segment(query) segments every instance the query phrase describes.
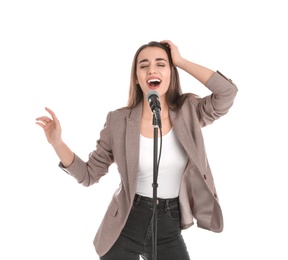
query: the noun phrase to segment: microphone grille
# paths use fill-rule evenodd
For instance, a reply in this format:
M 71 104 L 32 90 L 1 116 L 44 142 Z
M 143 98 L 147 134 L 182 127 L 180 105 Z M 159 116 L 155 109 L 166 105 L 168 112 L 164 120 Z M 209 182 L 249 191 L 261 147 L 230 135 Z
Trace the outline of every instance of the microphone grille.
M 150 90 L 150 91 L 146 93 L 146 97 L 149 102 L 150 97 L 154 95 L 156 95 L 159 99 L 159 93 L 158 92 L 154 90 Z

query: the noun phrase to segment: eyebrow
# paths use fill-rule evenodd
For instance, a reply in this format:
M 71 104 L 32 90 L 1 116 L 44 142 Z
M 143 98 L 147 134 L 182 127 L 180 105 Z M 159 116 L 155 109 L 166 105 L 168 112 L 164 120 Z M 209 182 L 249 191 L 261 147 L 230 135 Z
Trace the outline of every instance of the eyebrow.
M 167 62 L 168 61 L 163 58 L 157 58 L 154 60 L 159 61 L 163 61 Z M 149 62 L 149 60 L 147 59 L 142 59 L 144 60 L 140 60 L 138 64 L 145 62 Z

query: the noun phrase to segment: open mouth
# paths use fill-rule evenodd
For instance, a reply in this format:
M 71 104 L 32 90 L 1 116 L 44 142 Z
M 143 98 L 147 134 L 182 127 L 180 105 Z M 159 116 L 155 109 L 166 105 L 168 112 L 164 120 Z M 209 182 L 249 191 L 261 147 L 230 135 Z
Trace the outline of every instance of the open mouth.
M 160 85 L 161 81 L 160 79 L 152 79 L 148 80 L 148 85 L 151 87 L 156 87 Z

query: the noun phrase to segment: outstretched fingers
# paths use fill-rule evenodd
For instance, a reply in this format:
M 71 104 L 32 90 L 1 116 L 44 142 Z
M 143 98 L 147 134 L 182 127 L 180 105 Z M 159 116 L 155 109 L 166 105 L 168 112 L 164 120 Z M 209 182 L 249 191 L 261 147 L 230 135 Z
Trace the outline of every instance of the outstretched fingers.
M 47 124 L 51 122 L 52 121 L 49 117 L 45 116 L 41 116 L 41 117 L 36 118 L 36 124 L 37 124 L 43 127 Z
M 36 119 L 36 124 L 42 127 L 43 128 L 45 128 L 46 125 L 54 122 L 55 123 L 57 124 L 59 122 L 57 118 L 55 113 L 50 109 L 47 107 L 45 107 L 45 109 L 51 116 L 51 118 L 47 116 L 41 116 L 37 118 Z
M 55 113 L 50 109 L 47 107 L 45 107 L 45 109 L 51 116 L 54 121 L 58 121 L 58 120 Z

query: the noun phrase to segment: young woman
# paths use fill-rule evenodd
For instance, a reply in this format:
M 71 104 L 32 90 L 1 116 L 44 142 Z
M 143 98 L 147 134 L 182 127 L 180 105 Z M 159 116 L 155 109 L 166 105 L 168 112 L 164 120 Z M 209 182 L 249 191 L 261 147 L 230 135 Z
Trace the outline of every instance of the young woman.
M 94 240 L 95 249 L 102 260 L 137 260 L 140 255 L 143 259 L 150 260 L 155 250 L 155 229 L 153 233 L 153 213 L 156 205 L 153 199 L 153 138 L 156 130 L 152 125 L 154 114 L 146 97 L 147 93 L 152 90 L 157 91 L 161 107 L 160 116 L 162 125 L 158 129 L 162 141 L 161 156 L 158 167 L 157 192 L 157 260 L 190 260 L 186 245 L 181 234 L 181 230 L 192 226 L 196 219 L 198 227 L 217 232 L 221 232 L 223 228 L 223 221 L 222 214 L 208 161 L 206 157 L 201 128 L 211 123 L 228 112 L 232 105 L 238 89 L 233 82 L 220 73 L 194 63 L 182 57 L 177 47 L 170 40 L 164 40 L 160 42 L 151 42 L 140 47 L 135 54 L 132 66 L 128 106 L 108 113 L 106 122 L 97 142 L 96 149 L 91 153 L 87 162 L 80 159 L 65 143 L 61 137 L 61 127 L 55 114 L 51 109 L 45 108 L 52 117 L 42 116 L 36 119 L 36 123 L 44 129 L 47 140 L 52 145 L 60 160 L 59 166 L 85 186 L 89 186 L 95 183 L 108 172 L 109 166 L 113 163 L 117 164 L 121 180 L 120 186 L 115 192 Z M 211 91 L 211 95 L 201 98 L 191 93 L 182 94 L 177 68 L 184 70 L 200 82 Z

